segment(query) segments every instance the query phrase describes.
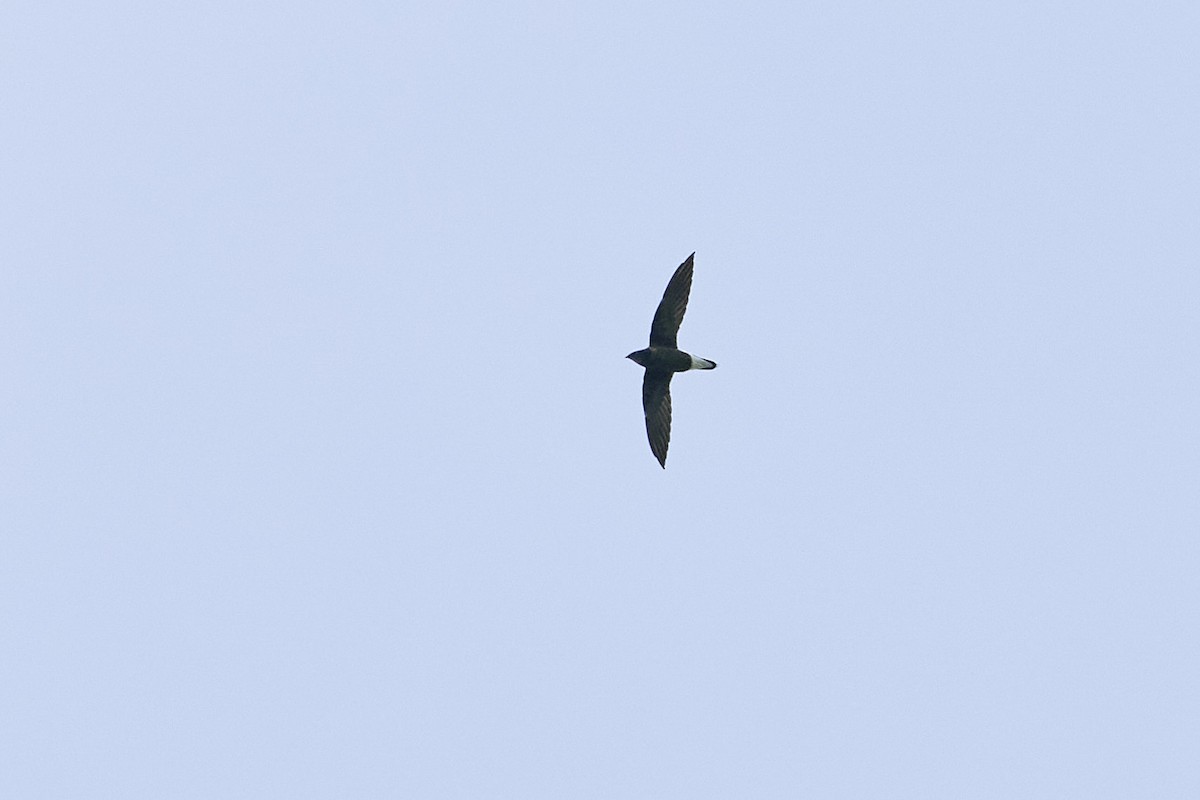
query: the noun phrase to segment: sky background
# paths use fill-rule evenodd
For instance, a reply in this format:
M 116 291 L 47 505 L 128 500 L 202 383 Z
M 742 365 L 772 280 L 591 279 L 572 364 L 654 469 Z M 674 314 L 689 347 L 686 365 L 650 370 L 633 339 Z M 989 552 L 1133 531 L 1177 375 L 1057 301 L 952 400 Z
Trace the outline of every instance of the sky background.
M 621 3 L 567 2 L 17 2 L 0 14 L 0 795 L 13 798 L 1156 798 L 1200 797 L 1200 66 L 1200 7 L 1190 2 Z M 665 472 L 648 451 L 640 404 L 641 370 L 623 356 L 641 347 L 671 271 L 695 250 L 695 281 L 679 344 L 721 367 L 674 380 L 674 437 Z

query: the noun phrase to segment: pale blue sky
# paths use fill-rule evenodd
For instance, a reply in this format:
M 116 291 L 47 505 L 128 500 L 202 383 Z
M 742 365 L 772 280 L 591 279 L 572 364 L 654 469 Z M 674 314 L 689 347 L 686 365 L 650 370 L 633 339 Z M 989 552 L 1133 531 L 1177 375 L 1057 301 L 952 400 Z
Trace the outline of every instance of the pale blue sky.
M 1194 3 L 262 3 L 7 3 L 0 20 L 0 796 L 16 798 L 537 798 L 1192 799 L 1200 795 L 1200 124 L 1200 12 Z M 675 379 L 675 429 L 666 472 L 644 441 L 638 368 L 623 356 L 645 344 L 652 312 L 674 267 L 695 250 L 695 284 L 679 343 L 721 367 Z

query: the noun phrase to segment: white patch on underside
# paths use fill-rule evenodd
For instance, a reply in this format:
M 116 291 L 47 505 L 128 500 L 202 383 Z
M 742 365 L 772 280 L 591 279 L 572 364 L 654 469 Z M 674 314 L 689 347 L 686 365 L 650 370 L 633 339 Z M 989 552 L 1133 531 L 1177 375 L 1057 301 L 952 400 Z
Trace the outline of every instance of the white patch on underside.
M 714 362 L 701 358 L 689 354 L 691 359 L 691 369 L 712 369 L 716 366 Z

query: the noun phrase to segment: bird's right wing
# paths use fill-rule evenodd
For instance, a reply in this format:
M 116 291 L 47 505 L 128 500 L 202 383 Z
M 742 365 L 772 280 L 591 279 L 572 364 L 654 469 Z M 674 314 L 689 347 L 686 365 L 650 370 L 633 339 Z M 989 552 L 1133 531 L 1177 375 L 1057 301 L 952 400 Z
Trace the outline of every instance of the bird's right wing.
M 670 391 L 669 389 L 672 373 L 646 370 L 643 383 L 643 403 L 647 435 L 652 452 L 664 469 L 670 439 L 671 419 L 672 415 Z
M 649 340 L 650 346 L 677 347 L 677 334 L 686 310 L 693 276 L 694 252 L 676 270 L 668 284 L 653 319 Z

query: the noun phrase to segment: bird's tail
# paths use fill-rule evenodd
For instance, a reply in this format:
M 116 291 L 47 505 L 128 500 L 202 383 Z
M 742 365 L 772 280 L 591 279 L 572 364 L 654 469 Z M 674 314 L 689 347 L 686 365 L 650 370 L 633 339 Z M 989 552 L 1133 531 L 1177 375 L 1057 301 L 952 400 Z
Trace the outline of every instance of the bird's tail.
M 694 356 L 690 356 L 691 360 L 691 369 L 695 369 L 710 370 L 716 368 L 716 362 Z

